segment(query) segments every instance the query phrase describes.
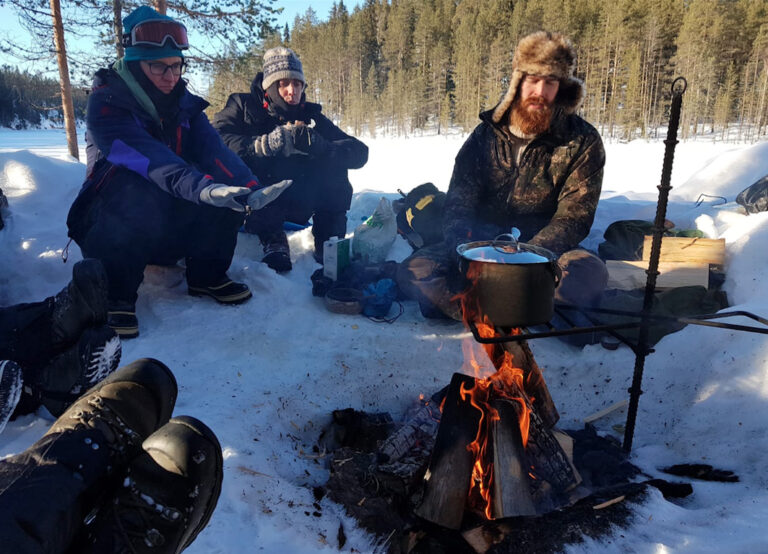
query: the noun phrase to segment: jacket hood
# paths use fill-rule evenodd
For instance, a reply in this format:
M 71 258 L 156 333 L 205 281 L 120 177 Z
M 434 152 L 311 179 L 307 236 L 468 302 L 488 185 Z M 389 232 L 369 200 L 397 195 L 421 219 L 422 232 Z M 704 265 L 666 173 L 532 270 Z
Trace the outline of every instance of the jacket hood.
M 101 89 L 108 87 L 111 94 L 109 102 L 129 110 L 145 118 L 154 119 L 148 111 L 136 97 L 128 85 L 114 69 L 113 64 L 106 68 L 99 69 L 94 75 L 91 92 L 96 94 Z M 179 100 L 179 119 L 190 119 L 206 109 L 209 104 L 206 100 L 189 92 L 184 81 L 184 91 Z

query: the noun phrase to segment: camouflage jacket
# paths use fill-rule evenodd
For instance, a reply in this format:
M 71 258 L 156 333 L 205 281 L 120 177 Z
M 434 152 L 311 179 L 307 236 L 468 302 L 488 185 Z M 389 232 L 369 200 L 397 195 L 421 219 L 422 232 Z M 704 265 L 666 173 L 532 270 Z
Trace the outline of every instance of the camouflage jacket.
M 601 189 L 605 154 L 601 139 L 594 127 L 576 115 L 556 115 L 548 132 L 533 139 L 524 149 L 518 166 L 515 159 L 513 140 L 506 125 L 502 126 L 492 123 L 490 110 L 481 114 L 482 123 L 474 130 L 457 155 L 445 206 L 443 230 L 447 246 L 453 251 L 458 244 L 476 240 L 488 240 L 515 227 L 521 230 L 521 241 L 548 248 L 558 255 L 574 248 L 587 236 L 592 225 Z

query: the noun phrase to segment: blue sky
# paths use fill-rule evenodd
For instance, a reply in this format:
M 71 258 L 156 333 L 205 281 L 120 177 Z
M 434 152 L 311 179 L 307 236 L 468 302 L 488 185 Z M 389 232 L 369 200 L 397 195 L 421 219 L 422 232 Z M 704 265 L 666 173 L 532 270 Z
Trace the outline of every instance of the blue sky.
M 281 29 L 286 22 L 290 27 L 296 15 L 303 15 L 310 6 L 315 11 L 319 20 L 326 20 L 335 0 L 278 0 L 273 4 L 275 8 L 283 7 L 283 12 L 278 16 L 277 21 Z M 6 6 L 0 6 L 0 34 L 5 38 L 11 38 L 15 42 L 26 43 L 27 32 L 19 25 L 15 11 Z M 30 70 L 36 69 L 40 71 L 46 66 L 42 63 L 30 65 L 0 53 L 0 64 L 25 67 Z M 359 4 L 359 0 L 348 0 L 344 3 L 350 11 Z M 57 77 L 54 64 L 49 62 L 48 66 L 54 69 L 47 73 L 53 77 Z M 194 41 L 194 35 L 190 35 L 190 40 Z M 68 44 L 73 39 L 69 37 Z

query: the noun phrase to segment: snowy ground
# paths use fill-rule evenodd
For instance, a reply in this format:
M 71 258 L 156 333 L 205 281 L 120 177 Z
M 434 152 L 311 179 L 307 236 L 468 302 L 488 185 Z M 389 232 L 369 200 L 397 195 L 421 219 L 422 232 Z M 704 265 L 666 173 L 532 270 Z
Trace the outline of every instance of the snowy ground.
M 154 276 L 143 284 L 137 309 L 142 336 L 123 345 L 123 362 L 151 355 L 173 368 L 181 388 L 175 414 L 189 414 L 204 420 L 218 434 L 225 451 L 225 476 L 221 499 L 210 524 L 188 551 L 195 553 L 275 552 L 288 553 L 336 551 L 338 526 L 343 524 L 348 540 L 342 551 L 372 552 L 371 539 L 327 499 L 315 506 L 310 486 L 324 483 L 328 475 L 322 459 L 315 459 L 311 447 L 333 409 L 349 407 L 401 415 L 423 393 L 430 394 L 448 383 L 452 373 L 462 367 L 461 341 L 467 338 L 459 324 L 424 320 L 413 303 L 406 304 L 404 315 L 392 325 L 374 323 L 360 316 L 333 315 L 311 294 L 310 275 L 317 268 L 310 254 L 311 236 L 307 229 L 290 235 L 295 270 L 281 277 L 258 262 L 262 249 L 253 237 L 241 235 L 230 275 L 252 287 L 254 300 L 235 308 L 187 297 L 184 285 L 169 287 Z M 691 326 L 662 340 L 647 360 L 632 460 L 649 475 L 665 477 L 655 468 L 670 464 L 703 462 L 738 473 L 742 481 L 734 484 L 695 482 L 693 496 L 672 504 L 653 491 L 648 502 L 636 508 L 636 523 L 604 543 L 590 542 L 569 548 L 571 552 L 703 553 L 768 552 L 768 478 L 765 473 L 768 433 L 768 342 L 766 336 Z M 81 257 L 76 244 L 69 247 L 70 263 L 63 264 L 60 256 L 66 244 L 66 212 L 84 177 L 84 165 L 67 157 L 64 135 L 59 131 L 0 131 L 0 186 L 10 199 L 10 215 L 0 237 L 0 305 L 37 300 L 56 292 L 70 279 L 71 263 Z M 768 213 L 745 216 L 732 201 L 738 192 L 768 172 L 768 144 L 738 145 L 699 141 L 678 144 L 672 179 L 673 190 L 668 216 L 680 227 L 697 227 L 727 241 L 727 291 L 733 307 L 768 316 L 768 285 L 763 282 L 768 235 Z M 578 350 L 551 338 L 531 343 L 566 428 L 581 428 L 584 417 L 626 397 L 635 357 L 626 346 L 612 352 L 595 345 Z M 463 134 L 403 139 L 379 138 L 369 140 L 370 160 L 366 167 L 350 174 L 356 192 L 350 216 L 349 232 L 372 210 L 379 198 L 430 180 L 445 191 Z M 610 221 L 632 218 L 653 219 L 664 148 L 663 142 L 610 144 L 602 197 L 595 224 L 585 246 L 595 248 Z M 33 443 L 48 428 L 52 417 L 43 411 L 12 422 L 0 437 L 0 457 L 16 453 Z M 602 431 L 613 434 L 625 417 L 623 410 L 597 422 Z M 399 238 L 389 256 L 399 260 L 409 253 L 408 245 Z M 710 198 L 696 207 L 700 193 L 726 197 L 724 206 Z

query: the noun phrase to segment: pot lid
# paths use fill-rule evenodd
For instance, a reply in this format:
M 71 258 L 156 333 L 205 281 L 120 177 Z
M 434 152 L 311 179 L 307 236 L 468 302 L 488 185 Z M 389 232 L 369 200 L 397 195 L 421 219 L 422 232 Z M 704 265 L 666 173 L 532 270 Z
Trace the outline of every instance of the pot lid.
M 484 241 L 458 245 L 457 250 L 458 254 L 469 261 L 480 261 L 488 263 L 511 264 L 533 264 L 550 262 L 553 258 L 540 253 L 541 249 L 524 244 L 507 241 Z

